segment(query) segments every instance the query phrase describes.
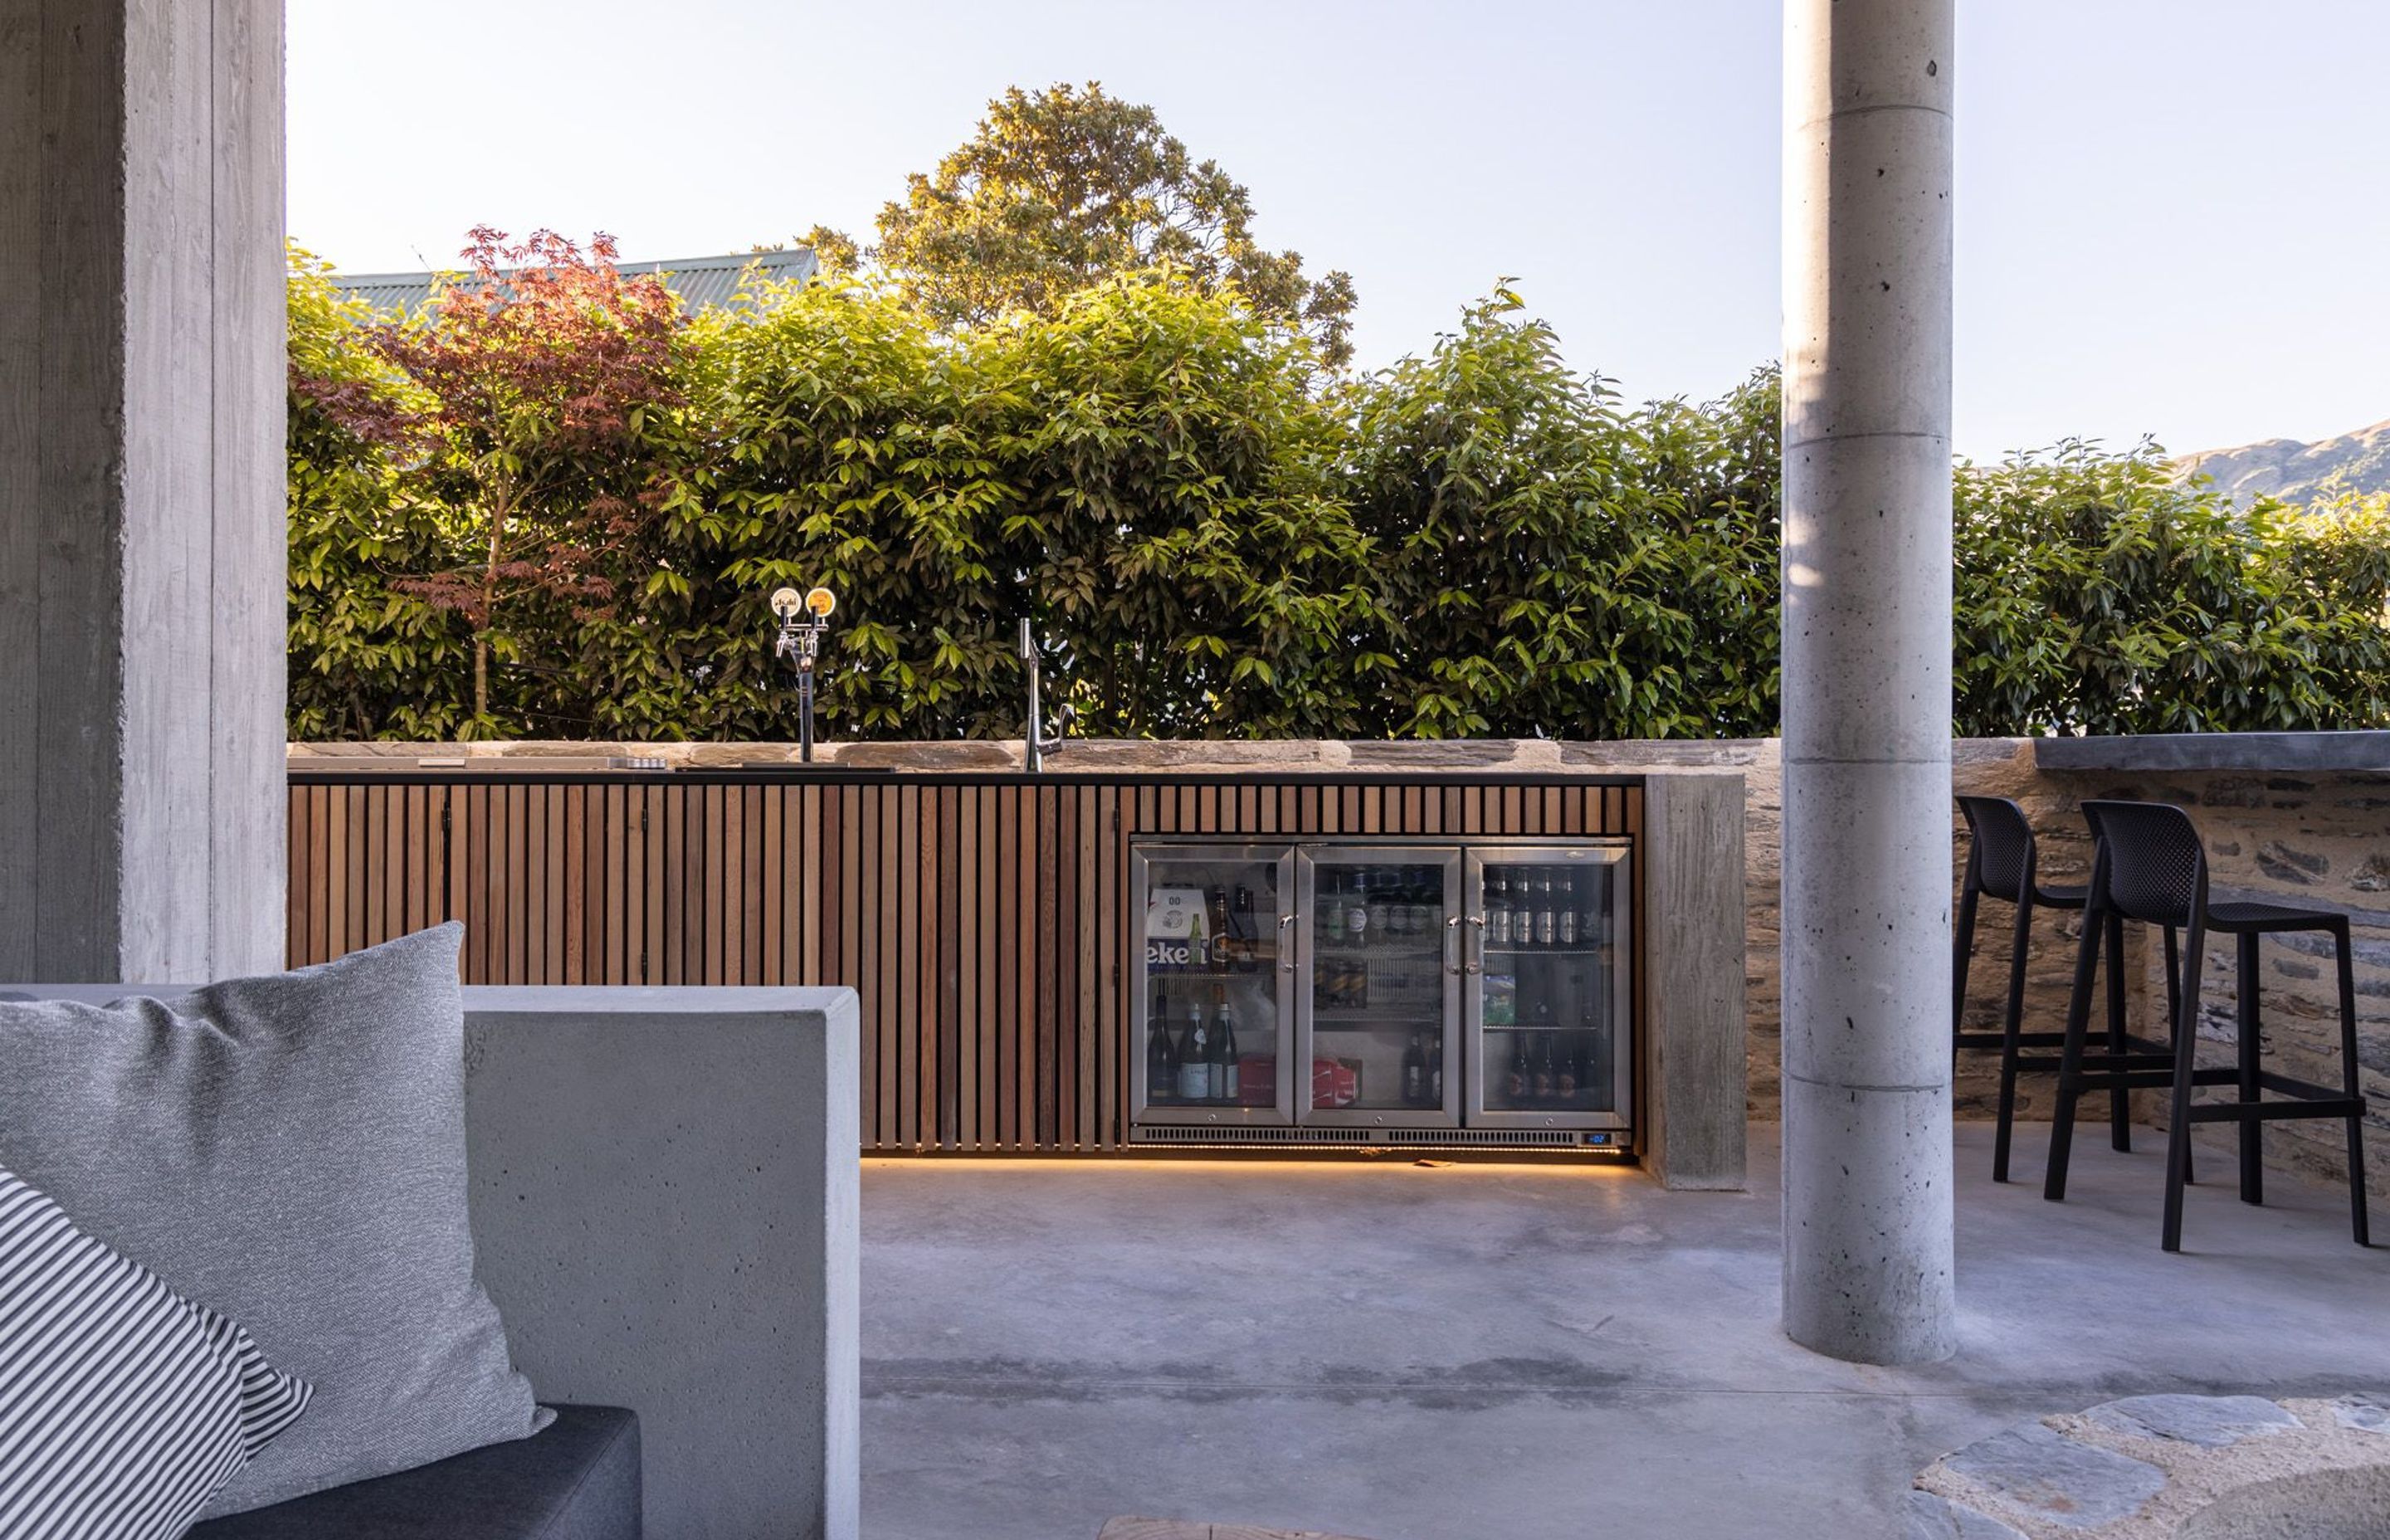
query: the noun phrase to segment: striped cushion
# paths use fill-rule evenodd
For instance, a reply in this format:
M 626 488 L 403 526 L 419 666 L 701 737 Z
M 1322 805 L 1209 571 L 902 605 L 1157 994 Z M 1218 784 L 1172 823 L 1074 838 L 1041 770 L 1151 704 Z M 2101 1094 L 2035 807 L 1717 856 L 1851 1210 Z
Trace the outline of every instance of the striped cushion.
M 239 1326 L 180 1297 L 151 1273 L 81 1232 L 56 1204 L 5 1169 L 0 1169 L 0 1535 L 11 1540 L 167 1540 L 182 1534 L 213 1493 L 306 1408 L 313 1387 L 274 1370 Z

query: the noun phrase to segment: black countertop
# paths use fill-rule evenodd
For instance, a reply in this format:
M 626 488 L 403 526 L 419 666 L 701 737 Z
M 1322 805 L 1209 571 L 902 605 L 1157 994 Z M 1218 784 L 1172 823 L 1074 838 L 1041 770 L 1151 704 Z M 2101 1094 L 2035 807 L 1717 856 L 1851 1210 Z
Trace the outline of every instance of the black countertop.
M 2390 731 L 2332 731 L 2170 734 L 2042 738 L 2034 740 L 2036 766 L 2042 771 L 2173 771 L 2390 772 Z

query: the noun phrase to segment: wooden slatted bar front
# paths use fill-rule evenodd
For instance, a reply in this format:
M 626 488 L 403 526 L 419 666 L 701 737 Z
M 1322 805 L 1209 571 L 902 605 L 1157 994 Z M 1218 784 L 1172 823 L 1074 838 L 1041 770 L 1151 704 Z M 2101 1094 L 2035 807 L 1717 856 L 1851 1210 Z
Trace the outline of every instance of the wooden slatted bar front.
M 289 962 L 300 967 L 454 918 L 468 923 L 464 975 L 472 983 L 852 985 L 862 998 L 863 1136 L 867 1149 L 1063 1153 L 1124 1148 L 1135 1056 L 1124 1040 L 1137 930 L 1127 907 L 1132 841 L 1186 836 L 1276 841 L 1353 835 L 1377 839 L 1641 836 L 1643 789 L 1638 777 L 1433 775 L 991 775 L 805 776 L 726 772 L 564 774 L 293 769 L 289 792 Z M 1635 1016 L 1643 1018 L 1641 969 L 1635 970 Z

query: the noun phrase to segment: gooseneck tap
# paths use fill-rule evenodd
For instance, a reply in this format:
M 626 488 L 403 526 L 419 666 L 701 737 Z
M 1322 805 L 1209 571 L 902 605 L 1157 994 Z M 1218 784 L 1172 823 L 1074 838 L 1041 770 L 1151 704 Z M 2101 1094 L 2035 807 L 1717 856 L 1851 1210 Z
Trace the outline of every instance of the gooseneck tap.
M 1045 754 L 1064 742 L 1076 717 L 1075 708 L 1066 702 L 1058 713 L 1056 733 L 1050 738 L 1045 736 L 1042 708 L 1040 661 L 1030 618 L 1024 617 L 1020 621 L 1019 655 L 1026 670 L 1027 703 L 1024 737 L 1024 769 L 1031 774 L 1042 773 Z

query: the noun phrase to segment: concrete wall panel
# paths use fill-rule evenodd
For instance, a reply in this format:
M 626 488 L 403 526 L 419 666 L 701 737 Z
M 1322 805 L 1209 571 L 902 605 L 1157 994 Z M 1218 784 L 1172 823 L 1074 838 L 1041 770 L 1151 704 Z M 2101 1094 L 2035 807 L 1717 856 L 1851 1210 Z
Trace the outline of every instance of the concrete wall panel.
M 0 978 L 212 976 L 278 967 L 284 866 L 278 762 L 282 727 L 282 69 L 280 0 L 5 0 L 0 17 L 0 340 L 8 364 L 0 391 Z

